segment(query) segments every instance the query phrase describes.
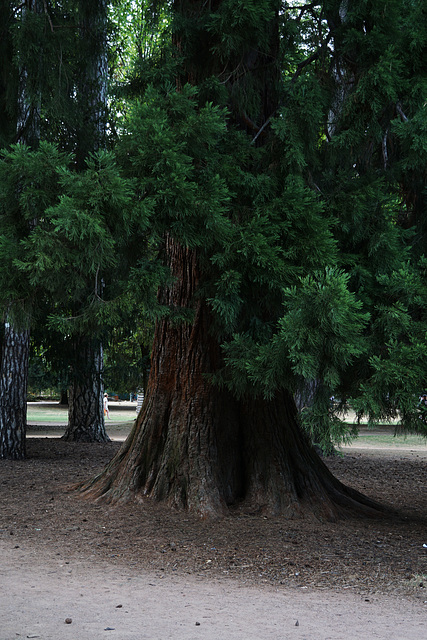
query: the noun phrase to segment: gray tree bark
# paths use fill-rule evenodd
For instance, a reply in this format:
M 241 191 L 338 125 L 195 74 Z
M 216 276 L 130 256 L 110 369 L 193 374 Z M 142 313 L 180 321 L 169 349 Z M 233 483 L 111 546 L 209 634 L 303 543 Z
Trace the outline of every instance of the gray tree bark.
M 90 341 L 86 338 L 79 338 L 75 344 L 75 355 L 72 372 L 72 381 L 69 391 L 69 404 L 68 425 L 63 438 L 68 441 L 91 442 L 106 442 L 110 440 L 106 432 L 103 408 L 103 383 L 102 379 L 103 365 L 103 355 L 102 344 L 97 340 Z
M 15 325 L 11 314 L 4 326 L 4 341 L 1 353 L 0 369 L 1 373 L 0 390 L 0 458 L 20 459 L 25 457 L 26 417 L 27 413 L 26 404 L 27 398 L 28 368 L 30 341 L 30 332 L 28 326 L 22 328 Z M 30 95 L 28 88 L 28 71 L 22 64 L 19 73 L 16 118 L 16 140 L 32 147 L 37 146 L 40 135 L 40 96 Z M 37 13 L 41 13 L 41 2 L 38 0 L 22 3 L 21 9 L 22 15 L 21 19 L 23 22 L 30 11 Z M 28 232 L 38 223 L 35 217 L 28 225 Z
M 28 330 L 15 331 L 10 324 L 6 322 L 4 330 L 4 339 L 2 347 L 2 355 L 0 373 L 0 458 L 15 459 L 25 459 L 26 451 L 25 439 L 26 435 L 28 360 L 30 334 Z
M 81 109 L 81 126 L 78 132 L 77 165 L 78 170 L 83 170 L 87 156 L 103 147 L 105 142 L 105 116 L 107 97 L 107 77 L 108 73 L 106 32 L 108 3 L 104 0 L 97 0 L 89 2 L 81 2 L 80 34 L 83 44 L 91 43 L 78 83 L 78 98 Z M 103 351 L 101 343 L 85 336 L 79 336 L 76 340 L 80 350 L 77 358 L 84 366 L 77 366 L 75 361 L 71 370 L 72 379 L 69 394 L 69 416 L 68 427 L 63 437 L 67 440 L 90 442 L 103 442 L 110 441 L 105 429 L 103 409 L 103 395 L 104 389 L 102 377 L 103 365 Z M 102 295 L 102 285 L 99 283 L 99 295 Z M 97 282 L 102 283 L 102 275 Z

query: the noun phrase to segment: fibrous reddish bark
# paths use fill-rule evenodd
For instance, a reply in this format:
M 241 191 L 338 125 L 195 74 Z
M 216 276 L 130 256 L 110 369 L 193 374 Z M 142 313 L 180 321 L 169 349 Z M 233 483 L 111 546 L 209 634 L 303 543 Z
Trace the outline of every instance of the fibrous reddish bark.
M 194 319 L 191 323 L 174 325 L 169 318 L 157 323 L 154 341 L 151 372 L 145 401 L 132 431 L 122 448 L 100 475 L 79 487 L 86 496 L 116 502 L 136 496 L 147 496 L 179 508 L 189 509 L 207 517 L 224 514 L 231 505 L 239 505 L 251 512 L 285 514 L 289 517 L 297 517 L 310 512 L 322 518 L 335 519 L 349 508 L 372 512 L 378 508 L 373 501 L 345 487 L 332 476 L 299 429 L 294 401 L 290 394 L 279 392 L 273 400 L 251 399 L 238 400 L 211 383 L 210 376 L 222 365 L 219 345 L 210 333 L 209 311 L 202 300 L 194 298 L 199 278 L 196 253 L 169 239 L 166 246 L 173 274 L 182 276 L 165 292 L 163 301 L 174 307 L 194 307 Z
M 302 517 L 312 514 L 321 519 L 333 520 L 350 512 L 358 512 L 367 515 L 378 514 L 385 509 L 367 497 L 344 485 L 333 476 L 317 454 L 306 436 L 300 429 L 294 400 L 288 392 L 278 392 L 272 400 L 255 399 L 241 406 L 245 432 L 244 436 L 245 448 L 244 456 L 246 485 L 245 490 L 245 503 L 254 509 L 276 514 L 284 514 L 289 517 Z
M 107 495 L 112 500 L 140 492 L 177 506 L 184 506 L 205 513 L 223 511 L 227 495 L 234 495 L 237 475 L 233 470 L 235 462 L 230 458 L 231 466 L 223 464 L 220 437 L 221 433 L 232 451 L 231 441 L 235 438 L 236 406 L 231 397 L 210 385 L 208 378 L 218 367 L 220 355 L 219 347 L 209 333 L 209 321 L 207 310 L 199 300 L 194 305 L 194 322 L 175 325 L 170 319 L 161 320 L 156 327 L 149 382 L 144 403 L 133 430 L 120 452 L 95 484 L 90 483 L 90 493 Z M 173 275 L 183 274 L 176 284 L 162 293 L 162 301 L 176 308 L 191 306 L 198 280 L 197 259 L 193 251 L 185 249 L 169 238 L 166 243 Z

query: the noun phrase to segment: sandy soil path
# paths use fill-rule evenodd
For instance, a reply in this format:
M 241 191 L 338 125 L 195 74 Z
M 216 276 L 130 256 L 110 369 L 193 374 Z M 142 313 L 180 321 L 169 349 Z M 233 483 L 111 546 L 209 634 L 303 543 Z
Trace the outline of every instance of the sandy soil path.
M 427 626 L 427 605 L 402 598 L 382 596 L 366 599 L 353 593 L 294 589 L 279 590 L 268 587 L 247 587 L 230 580 L 210 581 L 191 576 L 187 578 L 152 574 L 127 572 L 98 561 L 89 565 L 77 560 L 66 562 L 59 556 L 41 556 L 35 564 L 32 549 L 16 548 L 1 542 L 0 550 L 0 640 L 14 640 L 22 638 L 39 638 L 43 640 L 167 640 L 361 640 L 424 640 Z
M 350 519 L 331 526 L 307 520 L 285 526 L 281 520 L 239 516 L 209 525 L 150 505 L 132 505 L 115 510 L 79 501 L 64 490 L 64 486 L 91 476 L 109 460 L 118 443 L 80 446 L 63 442 L 50 430 L 28 439 L 29 460 L 22 462 L 3 461 L 0 467 L 0 640 L 35 638 L 42 640 L 387 640 L 425 640 L 427 636 L 427 576 L 426 523 L 427 446 L 412 446 L 403 450 L 346 448 L 344 457 L 329 460 L 330 469 L 346 483 L 391 505 L 407 505 L 407 521 L 364 522 Z M 118 426 L 111 430 L 112 438 L 123 439 L 126 428 Z

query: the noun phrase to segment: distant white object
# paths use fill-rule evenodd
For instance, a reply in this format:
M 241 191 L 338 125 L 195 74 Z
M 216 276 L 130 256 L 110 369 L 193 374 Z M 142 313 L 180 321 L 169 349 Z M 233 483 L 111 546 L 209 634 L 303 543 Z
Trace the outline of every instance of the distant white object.
M 423 544 L 423 547 L 426 548 L 427 548 L 427 544 Z
M 144 395 L 143 391 L 139 391 L 137 395 L 137 403 L 136 412 L 138 415 L 144 399 Z

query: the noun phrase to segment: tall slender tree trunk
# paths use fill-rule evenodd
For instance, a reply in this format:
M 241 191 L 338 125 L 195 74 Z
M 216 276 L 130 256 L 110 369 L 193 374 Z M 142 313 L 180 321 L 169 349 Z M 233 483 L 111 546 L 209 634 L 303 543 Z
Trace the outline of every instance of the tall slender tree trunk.
M 110 440 L 106 432 L 103 408 L 103 384 L 102 380 L 103 366 L 103 359 L 102 344 L 97 340 L 91 340 L 85 339 L 75 339 L 74 360 L 72 367 L 72 380 L 69 390 L 69 403 L 68 426 L 62 438 L 69 441 L 92 442 L 106 442 Z
M 80 119 L 79 127 L 77 131 L 77 148 L 76 153 L 78 170 L 83 170 L 87 156 L 105 146 L 106 138 L 107 81 L 108 75 L 107 50 L 107 28 L 108 2 L 104 0 L 80 0 L 79 19 L 80 45 L 83 51 L 81 74 L 77 81 L 78 100 Z
M 23 327 L 15 323 L 12 312 L 7 316 L 4 328 L 4 342 L 1 354 L 0 370 L 1 374 L 0 391 L 0 457 L 18 459 L 25 457 L 26 415 L 26 410 L 30 337 L 29 323 Z M 30 94 L 28 72 L 24 64 L 19 69 L 17 88 L 16 121 L 15 126 L 16 140 L 34 148 L 38 145 L 40 136 L 40 90 L 36 94 Z M 29 12 L 40 13 L 42 4 L 37 0 L 21 4 L 20 8 L 22 16 L 21 21 L 25 20 Z M 36 216 L 27 224 L 29 232 L 37 223 Z M 37 83 L 33 80 L 33 86 Z
M 12 104 L 11 98 L 14 94 L 18 80 L 15 66 L 13 62 L 14 54 L 12 32 L 11 26 L 14 24 L 15 20 L 13 9 L 10 2 L 0 2 L 0 60 L 2 61 L 0 69 L 0 147 L 6 146 L 15 138 L 16 132 L 16 104 Z
M 328 12 L 327 18 L 331 31 L 335 34 L 334 37 L 336 53 L 335 53 L 333 66 L 331 70 L 331 74 L 334 81 L 334 93 L 331 102 L 331 106 L 328 119 L 327 132 L 328 138 L 332 139 L 339 131 L 337 127 L 342 115 L 343 107 L 348 95 L 354 87 L 355 83 L 354 72 L 339 53 L 341 41 L 341 36 L 337 34 L 340 26 L 346 22 L 348 11 L 348 0 L 344 0 Z
M 82 0 L 80 4 L 80 35 L 82 46 L 87 48 L 87 52 L 78 82 L 78 98 L 81 117 L 81 122 L 77 135 L 77 170 L 84 170 L 84 163 L 89 154 L 97 151 L 105 145 L 105 121 L 107 81 L 107 35 L 106 31 L 108 4 L 105 0 L 93 0 L 89 2 Z M 102 376 L 103 366 L 103 350 L 101 342 L 93 340 L 91 336 L 78 335 L 76 342 L 80 349 L 79 358 L 83 364 L 84 374 L 81 367 L 72 366 L 71 371 L 71 382 L 69 400 L 69 414 L 68 427 L 63 437 L 68 440 L 91 442 L 101 442 L 110 440 L 105 431 L 103 407 L 103 397 L 104 389 Z M 98 281 L 102 282 L 102 274 Z
M 16 331 L 9 323 L 5 323 L 0 372 L 0 458 L 17 459 L 25 459 L 26 451 L 25 439 L 26 435 L 27 397 L 29 338 L 29 330 Z

